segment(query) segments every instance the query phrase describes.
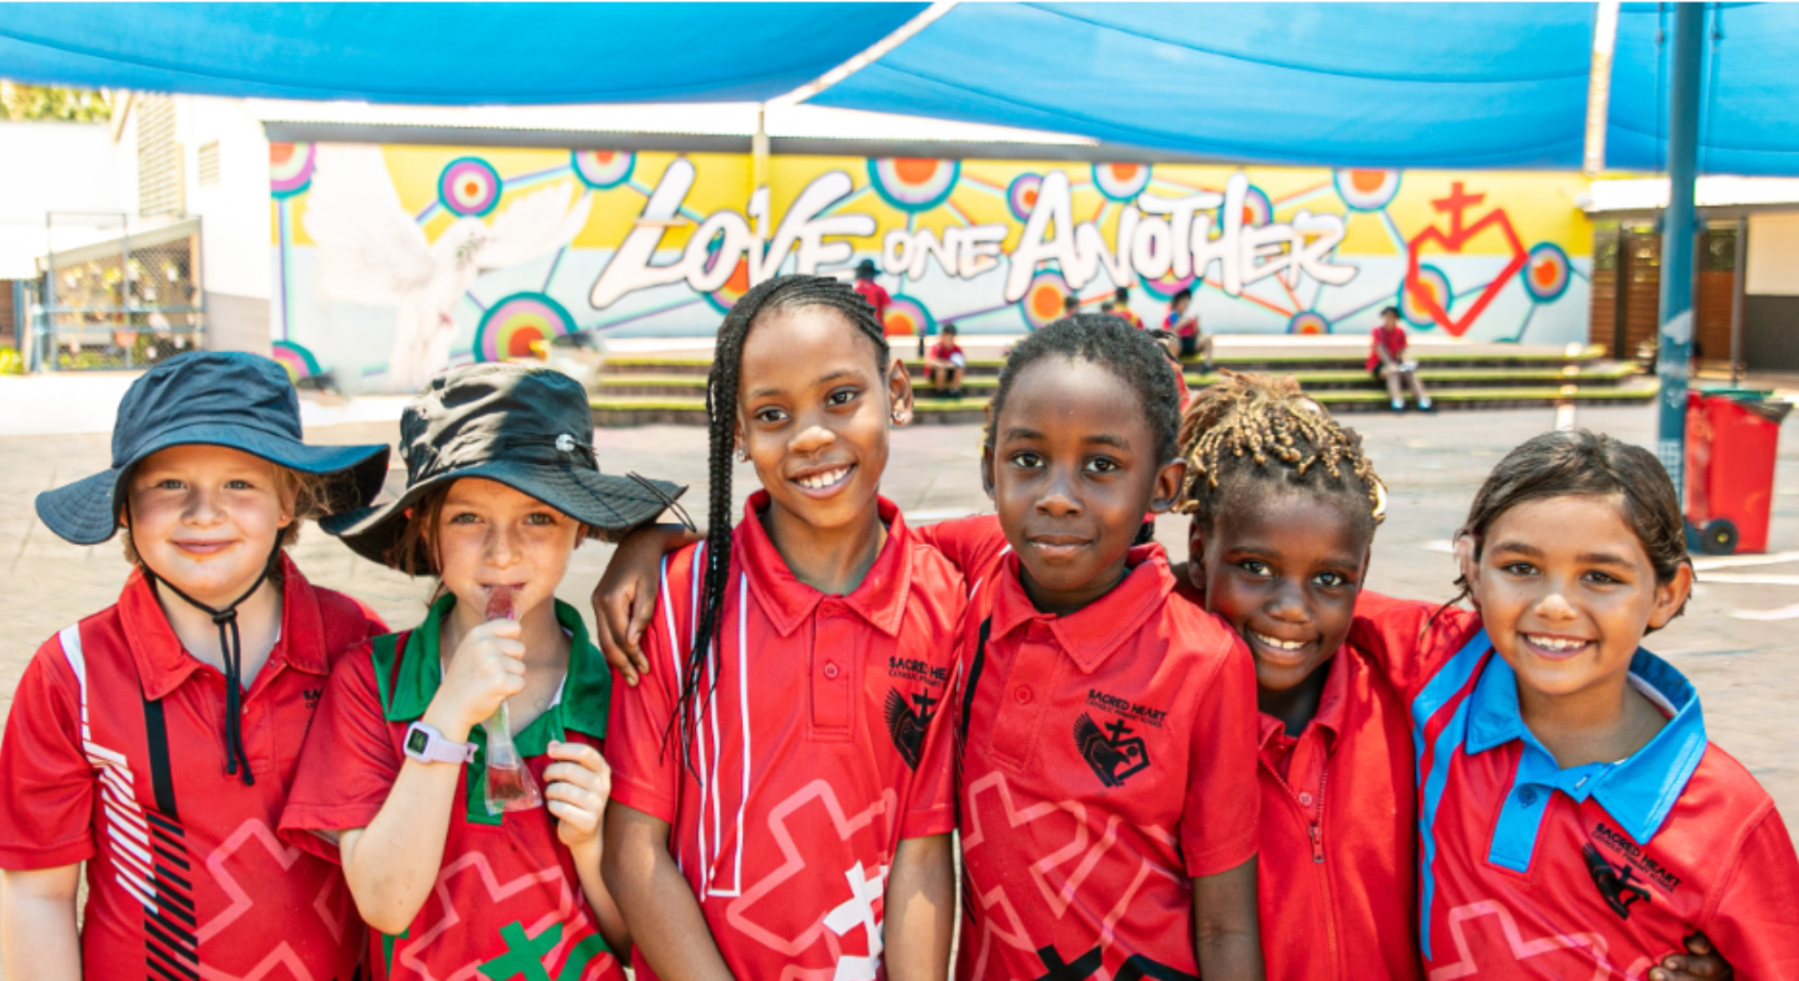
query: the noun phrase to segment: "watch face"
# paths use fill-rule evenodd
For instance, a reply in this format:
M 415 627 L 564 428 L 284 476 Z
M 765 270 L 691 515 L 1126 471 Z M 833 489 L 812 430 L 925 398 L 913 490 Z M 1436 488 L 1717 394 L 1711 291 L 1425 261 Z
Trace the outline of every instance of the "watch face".
M 424 753 L 429 744 L 429 738 L 422 730 L 414 729 L 409 733 L 407 741 L 407 750 L 418 755 Z

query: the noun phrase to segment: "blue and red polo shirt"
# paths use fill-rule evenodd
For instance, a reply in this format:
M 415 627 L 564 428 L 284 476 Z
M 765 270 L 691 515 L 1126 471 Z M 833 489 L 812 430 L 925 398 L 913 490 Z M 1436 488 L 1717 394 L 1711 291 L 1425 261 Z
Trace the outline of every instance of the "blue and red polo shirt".
M 1649 970 L 1695 932 L 1703 932 L 1742 978 L 1799 978 L 1799 857 L 1770 796 L 1736 760 L 1708 741 L 1696 691 L 1677 669 L 1640 649 L 1630 667 L 1632 685 L 1668 717 L 1667 725 L 1638 752 L 1621 761 L 1563 769 L 1521 721 L 1515 673 L 1493 650 L 1476 614 L 1463 610 L 1396 602 L 1360 605 L 1352 642 L 1385 660 L 1406 698 L 1418 760 L 1420 939 L 1429 978 L 1646 978 Z
M 328 676 L 344 655 L 384 629 L 378 618 L 347 596 L 311 586 L 285 554 L 281 561 L 282 619 L 279 639 L 242 698 L 242 733 L 254 784 L 227 772 L 222 727 L 227 702 L 225 675 L 186 652 L 141 570 L 131 574 L 116 604 L 65 629 L 41 646 L 19 682 L 0 749 L 0 868 L 30 871 L 86 862 L 87 896 L 81 932 L 83 976 L 96 979 L 277 978 L 305 981 L 351 981 L 362 959 L 366 931 L 336 865 L 280 841 L 276 829 Z
M 693 634 L 705 545 L 689 547 L 665 558 L 658 605 L 642 645 L 653 669 L 636 688 L 617 685 L 608 758 L 612 768 L 612 800 L 669 824 L 669 847 L 695 895 L 715 944 L 735 977 L 873 979 L 884 975 L 882 924 L 887 876 L 901 840 L 948 834 L 955 829 L 951 688 L 956 674 L 965 589 L 956 569 L 909 531 L 896 506 L 882 498 L 877 505 L 889 536 L 861 583 L 846 595 L 827 595 L 796 579 L 760 522 L 768 493 L 757 491 L 733 532 L 729 577 L 714 644 L 703 659 L 701 711 L 685 749 L 667 737 L 675 720 Z M 638 947 L 635 967 L 641 980 L 655 975 Z

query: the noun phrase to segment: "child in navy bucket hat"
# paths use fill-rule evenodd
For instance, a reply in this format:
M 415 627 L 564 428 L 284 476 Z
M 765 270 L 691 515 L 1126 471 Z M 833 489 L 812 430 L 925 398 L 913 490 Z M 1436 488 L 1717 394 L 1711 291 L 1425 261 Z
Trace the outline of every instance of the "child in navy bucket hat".
M 0 749 L 0 952 L 10 977 L 152 978 L 249 975 L 270 963 L 286 963 L 299 976 L 350 978 L 358 968 L 365 934 L 334 864 L 281 848 L 274 834 L 317 701 L 335 660 L 386 628 L 355 600 L 309 584 L 285 552 L 303 518 L 366 505 L 382 487 L 388 446 L 309 446 L 303 441 L 297 396 L 282 366 L 256 354 L 185 353 L 157 365 L 132 384 L 118 408 L 111 468 L 37 497 L 37 515 L 52 532 L 78 545 L 100 544 L 125 529 L 127 558 L 135 565 L 117 604 L 66 628 L 40 648 L 19 682 Z M 76 896 L 81 863 L 87 864 L 88 897 L 78 938 Z
M 602 473 L 593 445 L 591 410 L 583 387 L 562 374 L 509 363 L 459 367 L 436 377 L 403 413 L 401 451 L 409 475 L 405 491 L 387 503 L 333 516 L 322 525 L 360 554 L 414 575 L 437 576 L 439 593 L 418 628 L 376 638 L 334 671 L 280 826 L 287 842 L 342 863 L 350 890 L 366 922 L 387 936 L 371 937 L 370 962 L 376 979 L 512 976 L 622 980 L 632 941 L 600 875 L 602 815 L 610 793 L 610 771 L 601 755 L 610 705 L 610 672 L 576 610 L 554 598 L 574 550 L 589 536 L 620 534 L 659 516 L 685 488 L 634 476 Z

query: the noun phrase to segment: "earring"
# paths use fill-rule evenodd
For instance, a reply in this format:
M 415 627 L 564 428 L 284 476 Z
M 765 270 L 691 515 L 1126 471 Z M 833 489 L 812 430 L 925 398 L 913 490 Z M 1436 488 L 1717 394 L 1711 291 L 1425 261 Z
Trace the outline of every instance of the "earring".
M 891 417 L 894 423 L 899 424 L 904 424 L 909 417 L 905 411 L 897 409 L 891 413 Z
M 744 447 L 740 444 L 736 447 L 735 454 L 736 461 L 740 463 L 747 461 L 747 453 Z

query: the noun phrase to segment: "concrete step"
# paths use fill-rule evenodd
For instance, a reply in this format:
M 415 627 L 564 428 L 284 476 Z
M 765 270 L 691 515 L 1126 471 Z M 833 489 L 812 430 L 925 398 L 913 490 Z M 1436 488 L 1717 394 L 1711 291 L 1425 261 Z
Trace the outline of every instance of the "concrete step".
M 1586 387 L 1624 384 L 1642 375 L 1634 364 L 1601 361 L 1557 367 L 1512 368 L 1442 368 L 1421 366 L 1419 373 L 1427 388 L 1514 388 L 1519 386 L 1576 384 Z M 686 397 L 703 398 L 707 379 L 703 375 L 670 373 L 654 374 L 602 375 L 597 382 L 597 393 L 605 397 Z M 1384 384 L 1363 369 L 1276 371 L 1295 376 L 1306 391 L 1323 392 L 1346 390 L 1384 391 Z M 989 395 L 998 385 L 997 375 L 974 375 L 965 377 L 963 388 L 974 395 Z M 1185 376 L 1189 387 L 1200 387 L 1216 380 L 1219 376 L 1189 370 Z M 928 381 L 921 374 L 913 380 L 916 391 L 928 390 Z
M 1466 350 L 1454 345 L 1416 346 L 1408 353 L 1425 369 L 1558 370 L 1572 365 L 1581 367 L 1599 362 L 1604 350 L 1595 346 L 1562 348 L 1519 348 L 1511 352 L 1496 344 Z M 1366 351 L 1302 348 L 1289 351 L 1256 350 L 1220 352 L 1213 364 L 1235 370 L 1289 373 L 1308 371 L 1352 370 L 1365 366 Z M 711 357 L 680 354 L 661 355 L 623 355 L 607 358 L 601 369 L 602 376 L 648 375 L 705 377 L 710 371 Z M 998 374 L 1003 357 L 970 357 L 965 373 L 969 378 Z M 903 345 L 894 348 L 916 378 L 925 375 L 925 364 Z M 1186 363 L 1190 374 L 1198 369 L 1197 359 Z
M 1517 385 L 1498 387 L 1439 388 L 1431 392 L 1434 403 L 1443 410 L 1531 408 L 1567 403 L 1613 405 L 1643 404 L 1654 399 L 1658 385 L 1653 377 L 1641 376 L 1620 384 Z M 596 426 L 615 427 L 655 424 L 703 425 L 707 422 L 703 397 L 649 396 L 616 396 L 608 394 L 590 400 Z M 980 394 L 957 400 L 929 398 L 920 393 L 915 412 L 916 423 L 962 424 L 983 422 L 988 399 Z M 1390 411 L 1385 390 L 1323 390 L 1310 393 L 1335 413 Z

